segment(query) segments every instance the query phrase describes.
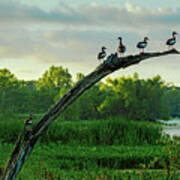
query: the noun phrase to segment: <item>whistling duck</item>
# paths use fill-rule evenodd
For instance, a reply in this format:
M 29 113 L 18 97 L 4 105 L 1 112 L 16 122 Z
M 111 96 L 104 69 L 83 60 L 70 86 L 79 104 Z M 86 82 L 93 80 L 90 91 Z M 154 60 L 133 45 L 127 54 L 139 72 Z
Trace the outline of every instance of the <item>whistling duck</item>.
M 175 44 L 176 42 L 176 36 L 174 36 L 178 34 L 178 33 L 174 31 L 172 33 L 172 38 L 168 39 L 166 43 L 166 46 L 167 44 L 169 48 Z
M 119 51 L 120 55 L 124 53 L 126 51 L 126 47 L 124 46 L 122 42 L 122 38 L 120 37 L 117 38 L 121 41 L 120 42 L 118 48 L 118 53 Z
M 103 46 L 102 49 L 102 51 L 98 54 L 97 58 L 99 59 L 97 60 L 101 60 L 100 61 L 104 59 L 106 55 L 106 52 L 105 51 L 107 48 Z
M 141 53 L 144 53 L 144 48 L 146 48 L 147 44 L 147 40 L 150 40 L 148 39 L 150 38 L 146 37 L 145 36 L 144 41 L 142 41 L 137 44 L 137 48 L 142 49 L 143 49 Z
M 32 124 L 32 118 L 33 120 L 32 115 L 33 114 L 30 114 L 28 119 L 24 121 L 24 124 L 27 126 Z

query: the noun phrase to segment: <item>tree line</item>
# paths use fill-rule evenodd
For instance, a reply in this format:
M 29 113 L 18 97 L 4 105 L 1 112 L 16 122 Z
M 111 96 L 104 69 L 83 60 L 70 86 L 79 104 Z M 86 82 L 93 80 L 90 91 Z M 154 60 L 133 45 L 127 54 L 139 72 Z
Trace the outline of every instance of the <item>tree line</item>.
M 175 86 L 166 84 L 159 75 L 149 79 L 144 80 L 139 78 L 136 72 L 132 77 L 128 76 L 127 77 L 123 76 L 115 79 L 107 78 L 105 82 L 101 82 L 95 85 L 86 92 L 73 104 L 65 111 L 61 117 L 63 120 L 76 121 L 74 120 L 101 119 L 116 116 L 122 116 L 128 119 L 139 120 L 147 120 L 152 121 L 156 119 L 168 119 L 171 117 L 180 117 L 180 88 Z M 61 97 L 65 93 L 85 76 L 81 73 L 77 73 L 75 82 L 72 80 L 72 76 L 67 69 L 60 66 L 51 66 L 37 81 L 26 81 L 17 79 L 8 69 L 0 69 L 0 114 L 10 114 L 12 115 L 16 113 L 43 113 Z

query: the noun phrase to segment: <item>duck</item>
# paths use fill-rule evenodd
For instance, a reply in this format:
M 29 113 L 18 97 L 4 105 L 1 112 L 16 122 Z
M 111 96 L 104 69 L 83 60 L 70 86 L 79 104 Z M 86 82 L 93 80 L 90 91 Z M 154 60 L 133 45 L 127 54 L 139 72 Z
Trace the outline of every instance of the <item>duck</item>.
M 106 53 L 105 50 L 108 49 L 104 46 L 100 49 L 102 49 L 102 51 L 98 53 L 97 59 L 101 61 L 102 60 L 106 57 Z
M 178 35 L 178 33 L 174 31 L 172 33 L 172 38 L 171 38 L 166 41 L 166 46 L 167 44 L 170 49 L 171 45 L 173 48 L 173 46 L 176 42 L 176 36 L 174 35 Z
M 30 113 L 28 120 L 27 118 L 24 122 L 25 126 L 28 126 L 32 124 L 33 115 L 31 114 Z
M 138 42 L 137 44 L 137 48 L 142 49 L 143 49 L 141 53 L 143 54 L 144 52 L 144 47 L 145 49 L 147 45 L 147 41 L 150 39 L 148 37 L 144 37 L 144 41 Z
M 118 38 L 120 41 L 119 45 L 117 49 L 120 54 L 120 55 L 124 53 L 125 53 L 126 49 L 127 48 L 123 45 L 122 40 L 122 39 L 123 38 L 119 37 Z

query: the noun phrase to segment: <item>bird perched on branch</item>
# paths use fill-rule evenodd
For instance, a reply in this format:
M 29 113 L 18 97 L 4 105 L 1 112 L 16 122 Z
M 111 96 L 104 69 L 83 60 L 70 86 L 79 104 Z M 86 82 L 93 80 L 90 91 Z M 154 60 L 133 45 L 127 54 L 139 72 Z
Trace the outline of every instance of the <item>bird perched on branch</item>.
M 174 35 L 178 35 L 178 33 L 174 31 L 172 33 L 172 38 L 171 38 L 166 41 L 166 45 L 168 45 L 169 50 L 171 46 L 172 48 L 173 46 L 176 42 L 176 36 Z
M 97 57 L 98 61 L 99 59 L 101 63 L 101 60 L 105 60 L 104 59 L 106 56 L 106 52 L 105 51 L 107 48 L 103 46 L 102 49 L 101 53 L 100 51 Z M 102 61 L 102 62 L 103 62 L 104 61 Z
M 24 123 L 26 126 L 33 124 L 32 123 L 33 116 L 34 115 L 30 114 L 28 119 L 25 120 Z
M 123 38 L 119 37 L 118 38 L 120 41 L 119 45 L 117 49 L 120 54 L 120 55 L 124 53 L 125 53 L 126 49 L 127 48 L 123 45 L 122 40 L 122 39 Z
M 145 36 L 144 41 L 142 41 L 137 44 L 137 48 L 142 49 L 143 49 L 141 53 L 142 55 L 144 52 L 144 47 L 145 49 L 147 45 L 147 41 L 150 39 L 147 37 L 146 38 Z
M 34 115 L 30 114 L 28 120 L 27 118 L 24 122 L 25 127 L 24 127 L 26 130 L 26 127 L 31 125 L 32 123 L 33 116 Z M 28 131 L 32 131 L 31 127 L 29 130 L 28 128 Z

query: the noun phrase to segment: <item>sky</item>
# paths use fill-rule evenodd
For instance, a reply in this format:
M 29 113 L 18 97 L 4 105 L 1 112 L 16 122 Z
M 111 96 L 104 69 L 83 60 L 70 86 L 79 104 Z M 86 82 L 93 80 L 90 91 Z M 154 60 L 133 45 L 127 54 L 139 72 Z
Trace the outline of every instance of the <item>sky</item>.
M 100 64 L 96 58 L 102 46 L 106 46 L 108 54 L 115 52 L 117 50 L 118 42 L 117 37 L 123 37 L 123 42 L 127 48 L 126 55 L 140 53 L 136 46 L 137 42 L 142 40 L 147 35 L 150 39 L 146 52 L 162 51 L 167 49 L 165 42 L 171 35 L 174 30 L 180 33 L 180 0 L 99 0 L 22 0 L 0 0 L 0 68 L 7 68 L 20 79 L 31 80 L 36 80 L 52 65 L 67 67 L 74 77 L 77 72 L 87 74 L 94 70 Z M 115 72 L 111 77 L 118 77 L 124 75 L 131 75 L 137 71 L 141 78 L 150 78 L 158 74 L 167 82 L 180 86 L 180 56 L 176 55 L 171 55 L 166 57 L 160 57 L 148 60 L 126 69 Z M 180 50 L 180 34 L 177 38 L 176 48 Z

